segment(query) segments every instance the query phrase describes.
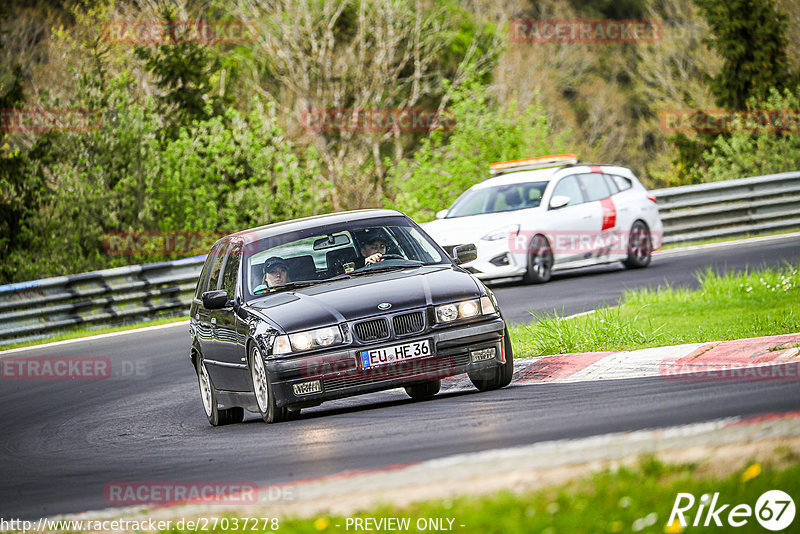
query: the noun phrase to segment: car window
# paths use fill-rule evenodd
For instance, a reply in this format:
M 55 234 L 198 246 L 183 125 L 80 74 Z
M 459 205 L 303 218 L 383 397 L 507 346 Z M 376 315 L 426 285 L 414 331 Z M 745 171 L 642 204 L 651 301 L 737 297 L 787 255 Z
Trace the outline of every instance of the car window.
M 216 257 L 222 249 L 222 243 L 217 243 L 212 248 L 207 257 L 198 281 L 195 297 L 200 298 L 203 292 L 207 291 L 208 279 L 211 269 L 211 267 L 214 263 Z
M 222 271 L 222 279 L 220 289 L 225 289 L 228 293 L 228 298 L 232 300 L 235 296 L 235 289 L 241 258 L 242 246 L 240 242 L 235 242 L 229 248 Z
M 586 174 L 581 174 L 578 178 L 583 185 L 587 200 L 589 202 L 600 200 L 607 198 L 610 194 L 604 178 L 601 173 L 588 173 Z
M 616 182 L 614 180 L 612 176 L 607 174 L 603 174 L 603 176 L 607 186 L 609 189 L 612 195 L 613 195 L 619 192 L 619 189 Z
M 392 217 L 384 219 L 371 219 L 346 223 L 346 227 L 309 229 L 280 236 L 274 236 L 246 245 L 244 271 L 246 279 L 244 286 L 245 298 L 255 297 L 255 288 L 263 283 L 263 267 L 266 261 L 283 261 L 288 271 L 288 282 L 303 282 L 318 283 L 337 276 L 358 270 L 371 269 L 374 265 L 367 267 L 362 249 L 368 250 L 368 245 L 380 239 L 385 247 L 381 253 L 388 257 L 380 265 L 400 268 L 449 263 L 449 259 L 427 235 L 404 217 Z M 347 235 L 347 243 L 330 247 L 323 246 L 326 238 Z M 391 221 L 384 224 L 376 224 L 376 221 Z
M 560 180 L 554 189 L 553 196 L 566 196 L 570 198 L 570 202 L 566 205 L 569 206 L 579 204 L 583 202 L 583 195 L 579 186 L 576 175 L 570 175 Z
M 621 176 L 615 175 L 611 175 L 613 179 L 617 185 L 620 191 L 624 191 L 632 187 L 632 181 L 627 178 Z
M 543 192 L 549 182 L 525 182 L 513 184 L 506 184 L 469 190 L 456 200 L 448 211 L 446 218 L 452 218 L 476 215 L 486 213 L 493 213 L 538 207 L 541 201 Z
M 208 283 L 206 287 L 209 288 L 206 290 L 211 291 L 217 289 L 222 265 L 225 258 L 224 249 L 221 245 L 219 253 L 215 255 L 211 268 Z

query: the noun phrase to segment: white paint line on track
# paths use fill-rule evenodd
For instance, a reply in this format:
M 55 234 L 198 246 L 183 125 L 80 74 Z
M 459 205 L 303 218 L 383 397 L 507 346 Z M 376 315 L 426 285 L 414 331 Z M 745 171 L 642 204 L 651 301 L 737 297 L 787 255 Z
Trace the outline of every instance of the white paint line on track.
M 772 241 L 776 241 L 800 237 L 800 232 L 793 232 L 793 233 L 770 236 L 765 236 L 745 238 L 731 241 L 727 241 L 716 243 L 711 243 L 696 245 L 664 250 L 658 250 L 653 253 L 653 258 L 656 259 L 665 257 L 687 255 L 696 252 L 711 249 L 725 248 L 735 246 Z
M 147 332 L 180 326 L 185 327 L 189 325 L 189 321 L 185 320 L 177 322 L 138 328 L 116 332 L 112 332 L 103 334 L 91 335 L 83 337 L 53 342 L 0 351 L 0 358 L 6 355 L 19 352 L 59 346 L 74 343 L 93 341 L 103 339 L 121 336 L 130 334 Z

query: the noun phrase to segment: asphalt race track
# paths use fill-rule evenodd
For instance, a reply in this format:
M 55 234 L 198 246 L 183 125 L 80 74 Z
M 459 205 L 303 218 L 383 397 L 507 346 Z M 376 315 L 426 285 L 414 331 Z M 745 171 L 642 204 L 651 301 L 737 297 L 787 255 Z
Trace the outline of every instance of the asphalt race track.
M 187 356 L 189 342 L 187 325 L 21 351 L 13 356 L 87 356 L 110 359 L 113 374 L 109 379 L 72 381 L 0 380 L 0 434 L 2 458 L 0 473 L 0 517 L 30 519 L 55 514 L 105 508 L 104 486 L 115 481 L 250 482 L 267 485 L 395 464 L 405 464 L 453 454 L 616 432 L 700 422 L 725 417 L 800 410 L 800 381 L 707 382 L 663 380 L 659 378 L 517 386 L 483 394 L 476 391 L 445 393 L 430 401 L 412 402 L 401 392 L 393 391 L 330 403 L 303 413 L 301 420 L 267 426 L 251 413 L 241 425 L 211 428 L 203 415 L 194 373 Z M 800 261 L 800 236 L 787 239 L 690 252 L 672 253 L 658 257 L 648 269 L 630 272 L 614 265 L 584 270 L 581 276 L 565 274 L 542 286 L 500 284 L 494 288 L 505 314 L 515 322 L 525 321 L 530 308 L 539 313 L 555 309 L 569 314 L 592 309 L 596 304 L 615 303 L 625 289 L 663 284 L 688 285 L 695 283 L 695 273 L 711 265 L 716 271 Z

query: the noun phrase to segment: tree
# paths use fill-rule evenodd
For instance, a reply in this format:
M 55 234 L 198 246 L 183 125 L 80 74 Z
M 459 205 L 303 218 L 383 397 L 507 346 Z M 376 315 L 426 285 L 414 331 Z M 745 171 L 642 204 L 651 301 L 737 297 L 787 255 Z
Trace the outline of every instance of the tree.
M 709 39 L 709 45 L 718 52 L 723 59 L 723 64 L 718 74 L 711 78 L 711 84 L 719 105 L 727 109 L 740 110 L 745 108 L 749 100 L 754 98 L 758 101 L 766 99 L 772 88 L 781 91 L 791 84 L 793 78 L 786 53 L 787 40 L 786 36 L 787 18 L 785 14 L 777 10 L 774 0 L 729 0 L 725 2 L 714 0 L 696 0 L 713 33 L 713 37 Z
M 484 85 L 472 80 L 454 91 L 451 110 L 454 127 L 451 133 L 441 130 L 433 131 L 411 159 L 402 162 L 392 169 L 389 180 L 394 199 L 386 202 L 418 221 L 430 220 L 436 212 L 448 206 L 467 188 L 489 176 L 489 163 L 564 152 L 567 137 L 553 135 L 541 104 L 537 102 L 524 110 L 519 110 L 513 101 L 500 107 Z
M 338 116 L 353 117 L 372 114 L 389 117 L 393 110 L 421 109 L 432 112 L 441 111 L 447 106 L 449 96 L 443 80 L 453 80 L 452 89 L 463 83 L 467 71 L 489 72 L 501 43 L 495 24 L 488 23 L 464 9 L 457 2 L 429 3 L 418 0 L 338 0 L 321 2 L 314 0 L 240 0 L 240 18 L 262 20 L 255 46 L 255 69 L 263 74 L 254 89 L 275 99 L 287 120 L 307 144 L 313 144 L 322 158 L 324 175 L 330 183 L 331 203 L 335 209 L 377 206 L 383 195 L 387 166 L 402 159 L 408 150 L 414 148 L 426 131 L 409 132 L 394 124 L 386 127 L 339 126 L 316 128 L 308 118 Z

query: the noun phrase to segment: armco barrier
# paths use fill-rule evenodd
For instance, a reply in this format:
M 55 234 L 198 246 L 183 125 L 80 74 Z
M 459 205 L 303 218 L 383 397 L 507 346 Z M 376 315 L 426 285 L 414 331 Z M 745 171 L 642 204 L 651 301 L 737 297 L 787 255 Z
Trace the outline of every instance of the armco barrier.
M 132 266 L 0 286 L 0 345 L 50 337 L 62 331 L 82 326 L 105 326 L 186 314 L 205 256 L 200 256 L 174 261 Z
M 800 228 L 800 171 L 763 176 L 676 187 L 650 191 L 657 198 L 660 216 L 664 226 L 664 243 L 676 243 L 720 237 L 730 237 Z
M 22 341 L 45 338 L 77 326 L 100 326 L 147 320 L 165 316 L 186 314 L 205 256 L 199 256 L 176 261 L 140 265 L 0 286 L 0 346 Z M 787 173 L 663 189 L 650 191 L 657 197 L 660 215 L 663 222 L 665 244 L 720 237 L 734 236 L 800 228 L 800 172 Z

